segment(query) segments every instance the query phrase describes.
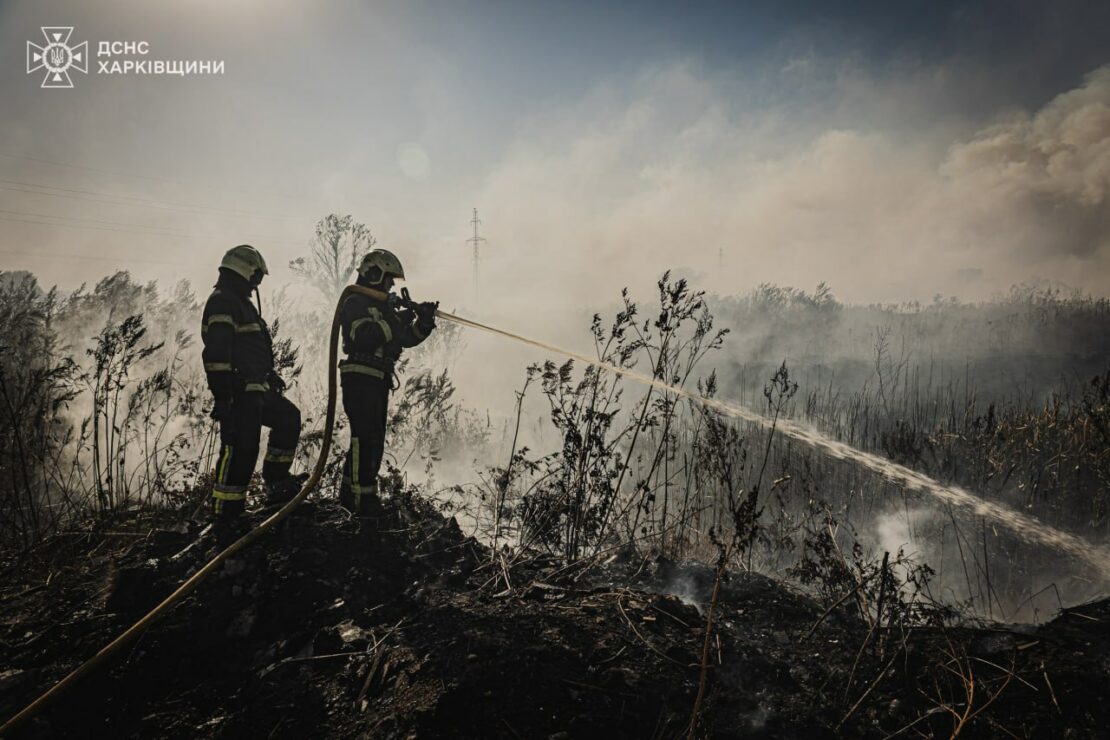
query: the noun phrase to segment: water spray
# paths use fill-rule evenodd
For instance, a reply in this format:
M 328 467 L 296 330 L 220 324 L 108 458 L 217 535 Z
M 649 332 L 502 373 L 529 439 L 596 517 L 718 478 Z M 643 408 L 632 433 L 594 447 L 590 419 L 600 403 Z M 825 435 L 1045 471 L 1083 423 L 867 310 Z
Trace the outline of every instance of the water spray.
M 831 438 L 810 426 L 781 418 L 776 421 L 746 407 L 699 395 L 683 387 L 672 385 L 653 377 L 553 345 L 438 310 L 436 316 L 447 321 L 503 337 L 547 351 L 557 353 L 649 386 L 678 395 L 724 414 L 770 429 L 773 425 L 776 430 L 838 459 L 852 461 L 890 480 L 899 482 L 908 489 L 927 493 L 947 504 L 1000 523 L 1028 542 L 1038 543 L 1059 549 L 1088 563 L 1104 575 L 1110 575 L 1110 551 L 1088 542 L 1081 537 L 1040 522 L 1028 515 L 1001 504 L 986 501 L 962 487 L 943 484 L 926 475 L 872 453 L 857 449 L 843 442 Z
M 543 342 L 457 316 L 437 309 L 434 314 L 441 319 L 506 338 L 550 352 L 557 353 L 658 389 L 676 394 L 724 414 L 768 428 L 772 427 L 838 459 L 851 460 L 889 479 L 901 482 L 909 489 L 923 491 L 947 503 L 1004 524 L 1025 540 L 1055 547 L 1084 560 L 1104 574 L 1110 574 L 1110 552 L 1086 542 L 1082 538 L 1041 523 L 1026 515 L 1001 505 L 984 501 L 962 488 L 944 485 L 927 476 L 873 454 L 858 450 L 797 422 L 780 419 L 776 422 L 747 408 L 702 396 L 652 377 Z M 220 552 L 142 618 L 0 727 L 0 736 L 8 735 L 37 714 L 69 688 L 104 664 L 185 596 L 193 591 L 228 559 L 250 545 L 292 513 L 318 484 L 325 466 L 331 442 L 336 408 L 337 384 L 335 374 L 340 323 L 339 308 L 348 295 L 360 293 L 379 300 L 388 300 L 412 309 L 416 306 L 405 290 L 401 297 L 356 285 L 345 288 L 333 317 L 329 342 L 328 401 L 320 454 L 309 478 L 294 498 L 252 530 Z

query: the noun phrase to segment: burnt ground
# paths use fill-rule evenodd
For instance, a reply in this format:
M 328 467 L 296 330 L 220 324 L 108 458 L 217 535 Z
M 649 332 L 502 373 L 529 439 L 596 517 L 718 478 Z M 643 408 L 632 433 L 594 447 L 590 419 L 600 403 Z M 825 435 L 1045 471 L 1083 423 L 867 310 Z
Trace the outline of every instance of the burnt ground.
M 714 575 L 707 567 L 627 556 L 590 567 L 561 568 L 540 558 L 512 563 L 462 536 L 456 525 L 415 500 L 394 504 L 380 528 L 360 523 L 326 500 L 309 504 L 207 581 L 103 670 L 85 680 L 16 735 L 30 737 L 505 737 L 509 738 L 686 737 L 697 692 L 705 627 L 704 606 L 668 593 L 685 591 L 707 601 Z M 888 624 L 874 627 L 845 604 L 830 608 L 783 584 L 752 574 L 732 574 L 723 584 L 708 656 L 708 680 L 696 737 L 1107 737 L 1110 730 L 1110 600 L 1068 609 L 1044 626 L 911 627 Z M 118 515 L 56 538 L 32 554 L 4 562 L 0 593 L 0 716 L 8 718 L 138 618 L 216 551 L 214 537 L 172 512 Z

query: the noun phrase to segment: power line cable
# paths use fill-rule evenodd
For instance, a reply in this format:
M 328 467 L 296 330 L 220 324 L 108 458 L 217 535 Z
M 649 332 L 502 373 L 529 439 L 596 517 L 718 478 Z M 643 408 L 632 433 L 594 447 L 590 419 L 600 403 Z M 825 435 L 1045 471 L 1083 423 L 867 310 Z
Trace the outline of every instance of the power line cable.
M 157 235 L 180 236 L 186 238 L 209 238 L 217 239 L 221 236 L 215 233 L 182 229 L 174 227 L 102 220 L 89 218 L 27 211 L 0 209 L 0 213 L 5 213 L 16 216 L 55 219 L 80 225 L 98 224 L 135 230 L 137 233 L 150 232 Z M 275 246 L 296 247 L 292 242 L 279 241 L 280 237 L 250 233 L 249 235 L 259 241 Z M 65 223 L 47 222 L 43 225 L 69 225 Z
M 169 201 L 161 201 L 123 194 L 110 193 L 11 180 L 0 178 L 0 189 L 25 193 L 92 201 L 115 205 L 131 206 L 140 205 L 161 209 L 189 213 L 198 212 L 207 212 L 230 217 L 285 221 L 294 220 L 303 220 L 305 217 L 289 215 L 283 216 L 258 214 Z
M 184 263 L 135 258 L 119 259 L 92 255 L 34 252 L 11 250 L 0 250 L 0 255 L 39 257 L 55 259 L 59 258 L 109 262 L 118 264 L 141 263 L 183 267 L 189 266 Z
M 186 234 L 178 234 L 111 227 L 107 226 L 86 225 L 71 223 L 54 222 L 6 216 L 0 216 L 0 220 L 12 222 L 50 226 L 58 226 L 68 228 L 116 232 L 147 236 L 159 236 L 175 238 L 187 238 Z
M 229 192 L 215 187 L 210 184 L 180 180 L 164 177 L 122 171 L 112 170 L 24 155 L 19 155 L 6 152 L 0 152 L 0 157 L 17 160 L 21 160 L 59 167 L 100 173 L 120 177 L 127 177 L 156 182 L 161 182 L 190 187 L 197 187 L 215 192 L 225 193 Z M 294 196 L 270 190 L 260 190 L 255 192 L 264 192 L 288 200 L 293 200 Z M 238 188 L 235 192 L 246 192 Z
M 142 225 L 134 225 L 140 228 L 121 228 L 110 226 L 100 226 L 87 224 L 37 220 L 7 216 L 0 216 L 0 220 L 12 222 L 46 226 L 56 226 L 73 229 L 107 231 L 145 236 L 165 237 L 179 239 L 191 239 L 196 240 L 205 238 L 205 235 L 156 231 L 150 230 L 142 230 Z M 300 247 L 287 242 L 279 242 L 268 239 L 253 239 L 244 234 L 242 238 L 271 246 L 296 249 Z M 213 241 L 218 237 L 213 236 Z
M 182 230 L 168 227 L 152 226 L 141 224 L 125 223 L 80 217 L 58 215 L 54 214 L 14 210 L 0 209 L 0 213 L 4 213 L 17 216 L 51 219 L 88 224 L 98 224 L 155 231 L 175 235 L 188 236 L 187 232 Z

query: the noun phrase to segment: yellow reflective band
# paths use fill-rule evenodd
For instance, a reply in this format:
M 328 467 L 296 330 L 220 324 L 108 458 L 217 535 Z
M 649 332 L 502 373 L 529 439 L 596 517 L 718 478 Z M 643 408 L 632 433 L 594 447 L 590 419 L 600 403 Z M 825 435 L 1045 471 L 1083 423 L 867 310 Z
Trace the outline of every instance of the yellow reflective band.
M 375 321 L 381 328 L 383 332 L 385 342 L 388 343 L 392 340 L 393 336 L 392 328 L 384 319 L 380 310 L 375 307 L 370 307 L 368 310 L 368 314 L 371 320 Z
M 214 513 L 218 515 L 222 513 L 224 509 L 224 505 L 225 501 L 218 498 L 214 500 Z M 240 513 L 241 516 L 246 516 L 246 511 Z
M 229 501 L 246 500 L 246 491 L 226 491 L 213 488 L 212 497 L 218 501 Z
M 352 322 L 349 333 L 349 337 L 353 342 L 355 340 L 357 331 L 363 324 L 374 322 L 374 319 L 363 317 Z
M 263 461 L 286 463 L 287 462 L 293 462 L 295 455 L 295 450 L 272 448 L 268 448 Z
M 204 363 L 204 369 L 208 372 L 231 372 L 233 369 L 231 363 Z
M 376 480 L 363 485 L 360 485 L 352 481 L 352 492 L 355 494 L 356 502 L 364 495 L 376 495 L 378 490 L 378 485 Z
M 223 483 L 226 479 L 226 475 L 227 469 L 232 452 L 232 448 L 230 445 L 226 445 L 217 468 L 217 474 L 216 479 L 218 483 Z
M 250 382 L 245 384 L 244 391 L 247 392 L 265 392 L 270 390 L 269 382 Z
M 234 319 L 231 315 L 221 314 L 209 316 L 203 327 L 206 330 L 214 324 L 221 323 L 225 323 L 230 325 L 234 328 L 236 325 Z
M 385 373 L 379 369 L 355 363 L 343 363 L 340 367 L 341 374 L 346 373 L 351 373 L 362 374 L 381 379 L 385 379 Z
M 354 493 L 356 505 L 361 497 L 361 489 L 358 482 L 359 476 L 359 464 L 360 456 L 359 441 L 357 437 L 352 437 L 351 483 L 352 491 Z
M 235 329 L 236 333 L 243 333 L 262 332 L 262 325 L 259 323 L 251 323 L 249 324 L 236 325 Z

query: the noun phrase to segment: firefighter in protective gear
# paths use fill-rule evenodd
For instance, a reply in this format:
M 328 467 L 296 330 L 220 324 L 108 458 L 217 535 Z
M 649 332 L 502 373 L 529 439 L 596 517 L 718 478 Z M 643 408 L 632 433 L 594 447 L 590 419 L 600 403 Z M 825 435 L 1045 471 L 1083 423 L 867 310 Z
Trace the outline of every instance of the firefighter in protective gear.
M 378 496 L 378 473 L 383 459 L 389 393 L 393 387 L 394 367 L 404 349 L 420 344 L 435 328 L 436 303 L 420 303 L 413 309 L 401 307 L 385 298 L 395 281 L 405 277 L 401 264 L 395 255 L 385 249 L 374 249 L 364 257 L 358 268 L 357 285 L 382 292 L 382 300 L 358 293 L 350 294 L 341 307 L 342 346 L 346 357 L 339 364 L 344 408 L 350 424 L 351 440 L 345 463 L 339 501 L 349 510 L 360 516 L 375 516 L 381 511 Z
M 235 521 L 244 511 L 248 486 L 257 462 L 263 425 L 271 430 L 262 470 L 269 503 L 275 503 L 290 499 L 295 495 L 304 476 L 291 477 L 290 472 L 300 432 L 301 418 L 299 409 L 281 393 L 286 386 L 275 371 L 272 338 L 259 310 L 250 300 L 268 270 L 262 255 L 250 245 L 239 245 L 228 251 L 220 264 L 218 280 L 204 307 L 202 322 L 203 360 L 209 386 L 215 401 L 211 416 L 219 422 L 221 446 L 213 489 L 213 510 L 219 521 Z

